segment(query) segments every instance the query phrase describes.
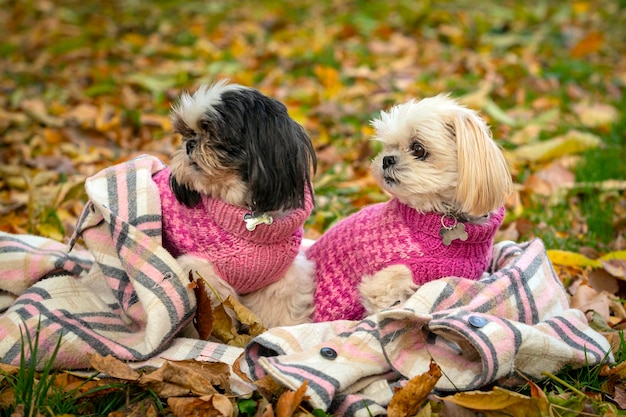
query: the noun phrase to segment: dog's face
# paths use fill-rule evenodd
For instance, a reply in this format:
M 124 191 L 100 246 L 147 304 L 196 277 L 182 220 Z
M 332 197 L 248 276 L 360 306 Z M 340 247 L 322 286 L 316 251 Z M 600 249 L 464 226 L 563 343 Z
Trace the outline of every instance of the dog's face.
M 306 189 L 310 190 L 310 174 L 315 171 L 316 159 L 312 143 L 304 128 L 289 117 L 286 107 L 280 102 L 264 95 L 256 90 L 227 82 L 223 80 L 211 85 L 203 85 L 193 95 L 184 93 L 171 112 L 174 130 L 182 135 L 182 146 L 174 153 L 171 163 L 172 176 L 169 182 L 178 200 L 191 207 L 198 203 L 202 194 L 215 198 L 219 198 L 230 204 L 248 208 L 254 213 L 284 211 L 304 207 Z
M 402 202 L 421 212 L 435 212 L 479 218 L 502 206 L 513 187 L 507 164 L 500 150 L 491 137 L 490 130 L 476 112 L 461 106 L 444 94 L 419 101 L 411 101 L 393 107 L 372 122 L 376 132 L 376 137 L 383 145 L 382 151 L 372 162 L 372 174 L 380 186 Z

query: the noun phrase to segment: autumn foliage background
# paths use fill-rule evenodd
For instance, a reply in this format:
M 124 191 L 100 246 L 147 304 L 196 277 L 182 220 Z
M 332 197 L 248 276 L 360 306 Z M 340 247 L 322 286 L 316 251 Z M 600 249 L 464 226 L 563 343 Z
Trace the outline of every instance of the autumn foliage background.
M 172 133 L 168 113 L 179 93 L 220 78 L 251 86 L 286 103 L 291 115 L 308 129 L 320 160 L 315 181 L 317 206 L 307 224 L 307 237 L 316 238 L 335 221 L 367 204 L 387 199 L 370 176 L 369 162 L 378 150 L 368 121 L 393 104 L 446 91 L 483 114 L 492 127 L 494 137 L 505 150 L 517 188 L 507 205 L 508 213 L 498 238 L 521 241 L 541 236 L 576 306 L 595 311 L 612 330 L 620 329 L 626 316 L 623 305 L 625 272 L 626 180 L 626 97 L 626 5 L 621 1 L 384 1 L 305 0 L 301 1 L 108 1 L 0 0 L 0 230 L 13 233 L 34 233 L 60 240 L 68 239 L 85 202 L 83 180 L 106 167 L 147 152 L 167 161 L 180 140 Z

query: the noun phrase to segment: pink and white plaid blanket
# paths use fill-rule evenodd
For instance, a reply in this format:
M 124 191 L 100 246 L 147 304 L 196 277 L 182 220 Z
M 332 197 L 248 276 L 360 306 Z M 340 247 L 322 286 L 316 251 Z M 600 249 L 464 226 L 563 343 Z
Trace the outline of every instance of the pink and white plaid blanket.
M 189 281 L 176 261 L 161 245 L 161 210 L 159 194 L 151 176 L 166 166 L 157 159 L 146 155 L 128 162 L 108 168 L 88 179 L 85 186 L 89 201 L 82 214 L 69 245 L 37 236 L 0 233 L 0 309 L 4 312 L 0 317 L 0 358 L 3 363 L 19 364 L 22 332 L 27 331 L 33 338 L 38 325 L 41 329 L 39 352 L 43 358 L 50 355 L 59 338 L 62 342 L 54 366 L 64 369 L 77 369 L 89 367 L 89 353 L 110 354 L 127 361 L 145 361 L 157 358 L 182 359 L 193 357 L 233 361 L 242 349 L 225 349 L 222 345 L 175 337 L 183 327 L 189 323 L 195 312 L 195 297 L 188 287 Z M 77 250 L 75 246 L 80 239 L 87 250 Z
M 254 380 L 268 374 L 289 388 L 296 390 L 306 379 L 309 404 L 338 415 L 363 416 L 384 414 L 395 387 L 426 371 L 432 357 L 441 367 L 445 375 L 436 388 L 445 391 L 467 390 L 510 380 L 517 370 L 533 378 L 540 378 L 542 371 L 556 372 L 566 365 L 580 366 L 614 361 L 607 339 L 590 328 L 581 311 L 569 308 L 566 294 L 539 240 L 524 243 L 502 242 L 495 246 L 489 275 L 478 281 L 447 277 L 424 285 L 404 304 L 358 321 L 339 321 L 269 329 L 244 349 L 179 336 L 179 331 L 191 321 L 197 306 L 187 278 L 174 258 L 161 246 L 160 197 L 151 176 L 165 166 L 154 157 L 144 156 L 103 171 L 88 179 L 85 186 L 89 199 L 69 246 L 38 236 L 0 234 L 0 363 L 19 364 L 23 332 L 31 334 L 40 326 L 39 359 L 45 359 L 61 337 L 55 368 L 78 369 L 89 367 L 88 353 L 110 354 L 137 365 L 159 365 L 164 360 L 198 359 L 233 364 L 243 351 L 242 369 Z M 231 386 L 236 394 L 255 389 L 233 376 Z M 79 239 L 86 249 L 77 250 Z

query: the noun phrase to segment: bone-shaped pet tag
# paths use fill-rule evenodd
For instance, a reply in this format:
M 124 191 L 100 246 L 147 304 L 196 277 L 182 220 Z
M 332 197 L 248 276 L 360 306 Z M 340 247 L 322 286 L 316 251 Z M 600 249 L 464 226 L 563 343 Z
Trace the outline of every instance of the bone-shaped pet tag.
M 440 229 L 439 233 L 442 239 L 444 245 L 449 246 L 453 240 L 458 239 L 462 241 L 466 241 L 468 239 L 468 235 L 466 231 L 463 223 L 455 223 L 455 224 L 451 226 L 444 226 Z
M 273 223 L 273 218 L 269 214 L 265 213 L 255 216 L 250 213 L 245 214 L 243 219 L 245 220 L 247 230 L 254 231 L 257 225 L 261 224 L 265 224 L 269 225 Z

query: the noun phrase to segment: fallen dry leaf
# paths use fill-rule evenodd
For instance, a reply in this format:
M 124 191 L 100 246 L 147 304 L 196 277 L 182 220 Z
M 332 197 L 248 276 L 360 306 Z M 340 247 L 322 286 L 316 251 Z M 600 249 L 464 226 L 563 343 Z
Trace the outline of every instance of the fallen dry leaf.
M 609 260 L 601 260 L 602 265 L 605 271 L 611 275 L 621 280 L 626 280 L 626 260 L 620 259 L 611 259 Z
M 149 385 L 163 397 L 168 397 L 176 395 L 186 395 L 190 393 L 197 395 L 210 395 L 218 392 L 215 387 L 219 387 L 222 392 L 229 392 L 230 390 L 228 379 L 230 375 L 230 369 L 227 364 L 219 362 L 208 362 L 191 359 L 190 360 L 174 361 L 166 361 L 156 370 L 150 373 L 142 375 L 140 379 L 141 384 Z
M 588 103 L 577 103 L 572 106 L 573 111 L 578 117 L 582 124 L 587 127 L 596 127 L 607 126 L 615 122 L 620 116 L 619 111 L 613 106 L 602 103 L 586 104 Z
M 434 388 L 437 382 L 442 377 L 441 369 L 435 362 L 431 360 L 429 370 L 426 372 L 410 379 L 405 386 L 398 390 L 393 396 L 387 408 L 389 417 L 407 417 L 415 415 L 423 404 L 427 397 Z
M 490 391 L 474 391 L 457 393 L 451 396 L 443 397 L 437 397 L 444 401 L 453 403 L 469 409 L 479 411 L 486 417 L 493 417 L 505 415 L 511 417 L 520 417 L 537 416 L 541 415 L 541 410 L 547 408 L 546 400 L 539 398 L 530 397 L 497 387 Z
M 285 387 L 269 375 L 265 375 L 265 376 L 253 382 L 261 395 L 266 398 L 271 399 L 275 397 L 279 397 L 286 389 Z
M 564 135 L 552 138 L 544 141 L 540 141 L 523 145 L 514 150 L 511 154 L 517 163 L 549 161 L 562 156 L 578 153 L 588 149 L 597 148 L 603 142 L 598 136 L 590 133 L 575 130 L 571 130 Z
M 623 382 L 615 386 L 614 390 L 613 399 L 615 402 L 620 408 L 622 410 L 626 409 L 626 383 Z
M 137 402 L 130 404 L 122 410 L 115 411 L 108 414 L 107 417 L 158 417 L 158 409 L 153 399 L 148 398 Z
M 279 398 L 276 404 L 276 417 L 292 417 L 295 412 L 298 408 L 303 400 L 308 384 L 306 379 L 299 388 L 295 392 L 290 390 L 283 393 Z
M 610 311 L 611 295 L 606 292 L 599 292 L 587 285 L 580 285 L 576 292 L 573 295 L 570 302 L 571 307 L 579 309 L 584 312 L 592 310 L 601 315 L 604 320 L 609 321 L 610 317 Z
M 209 396 L 197 397 L 168 398 L 167 402 L 175 417 L 231 417 L 233 414 L 233 406 L 230 400 L 222 394 L 214 394 Z
M 140 379 L 140 374 L 134 370 L 128 365 L 111 355 L 104 356 L 104 357 L 98 354 L 92 354 L 90 358 L 90 366 L 100 372 L 114 378 L 130 381 L 136 381 Z
M 213 319 L 214 317 L 212 335 L 220 341 L 227 344 L 235 339 L 239 335 L 235 323 L 235 321 L 227 311 L 223 303 L 221 303 L 213 308 Z
M 209 340 L 210 337 L 213 330 L 214 321 L 213 310 L 210 297 L 207 292 L 207 288 L 203 283 L 202 279 L 193 280 L 193 271 L 189 271 L 189 278 L 192 283 L 193 291 L 196 298 L 196 311 L 193 323 L 198 333 L 199 340 Z
M 231 308 L 235 312 L 236 316 L 240 323 L 247 325 L 249 329 L 248 332 L 250 336 L 254 337 L 259 335 L 268 329 L 263 325 L 258 317 L 248 308 L 235 299 L 231 295 L 224 301 L 224 306 Z
M 553 264 L 565 266 L 590 267 L 601 267 L 602 265 L 601 260 L 594 260 L 587 257 L 579 253 L 569 251 L 561 250 L 555 250 L 547 250 L 547 254 L 550 260 Z

